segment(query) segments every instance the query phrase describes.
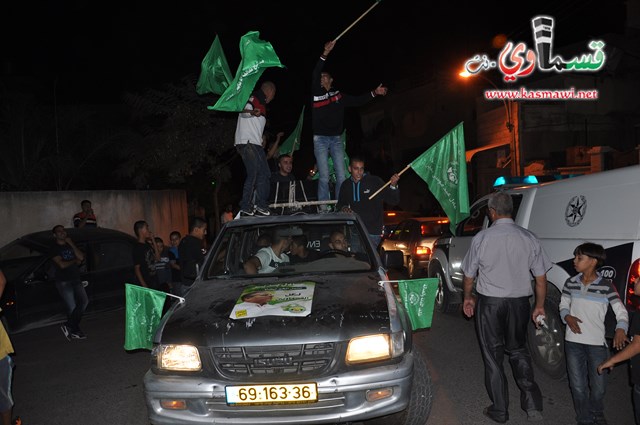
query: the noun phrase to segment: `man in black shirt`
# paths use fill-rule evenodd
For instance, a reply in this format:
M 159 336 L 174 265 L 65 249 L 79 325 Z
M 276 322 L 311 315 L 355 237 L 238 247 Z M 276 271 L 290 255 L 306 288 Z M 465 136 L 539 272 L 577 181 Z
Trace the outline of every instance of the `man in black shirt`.
M 51 250 L 51 258 L 55 265 L 55 281 L 56 287 L 67 308 L 67 320 L 61 327 L 62 332 L 68 340 L 75 339 L 86 339 L 85 334 L 80 330 L 79 325 L 84 312 L 88 304 L 88 298 L 80 277 L 80 270 L 78 266 L 84 261 L 84 255 L 67 235 L 65 228 L 61 225 L 56 225 L 52 230 L 55 242 Z
M 306 235 L 297 235 L 292 237 L 291 243 L 290 247 L 289 258 L 291 264 L 295 264 L 309 262 L 319 259 L 318 251 L 308 249 L 308 240 Z
M 206 221 L 199 217 L 194 217 L 191 222 L 190 227 L 190 233 L 181 240 L 179 247 L 179 261 L 182 274 L 182 291 L 183 295 L 191 286 L 197 277 L 198 269 L 204 263 L 203 240 L 207 233 L 207 225 Z
M 269 198 L 270 202 L 275 202 L 277 198 L 278 203 L 288 202 L 291 182 L 295 184 L 295 177 L 292 173 L 292 168 L 293 160 L 290 154 L 283 154 L 278 157 L 278 171 L 272 172 L 270 179 L 271 186 Z
M 147 221 L 139 220 L 134 225 L 134 232 L 138 240 L 134 246 L 132 252 L 134 271 L 138 284 L 144 287 L 159 290 L 155 266 L 155 263 L 161 259 L 155 243 L 153 234 L 150 230 Z

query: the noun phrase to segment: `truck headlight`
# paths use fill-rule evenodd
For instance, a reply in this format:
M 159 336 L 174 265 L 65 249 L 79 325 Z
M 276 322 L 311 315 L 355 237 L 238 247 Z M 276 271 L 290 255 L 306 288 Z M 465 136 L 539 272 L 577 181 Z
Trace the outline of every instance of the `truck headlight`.
M 160 345 L 155 348 L 157 355 L 157 367 L 164 370 L 187 371 L 197 371 L 201 370 L 201 362 L 198 350 L 196 347 L 189 345 Z
M 383 360 L 393 358 L 402 354 L 404 350 L 404 332 L 396 332 L 391 334 L 380 334 L 357 337 L 350 340 L 347 350 L 346 359 L 346 364 L 356 364 Z

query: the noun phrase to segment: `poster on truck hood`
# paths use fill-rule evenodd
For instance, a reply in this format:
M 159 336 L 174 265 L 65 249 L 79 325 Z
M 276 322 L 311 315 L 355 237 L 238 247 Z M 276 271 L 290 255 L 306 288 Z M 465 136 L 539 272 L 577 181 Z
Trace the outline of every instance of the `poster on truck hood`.
M 299 282 L 297 283 L 284 283 L 260 285 L 250 285 L 243 290 L 230 314 L 230 319 L 244 319 L 265 316 L 289 316 L 304 317 L 310 315 L 312 305 L 315 286 L 315 282 Z

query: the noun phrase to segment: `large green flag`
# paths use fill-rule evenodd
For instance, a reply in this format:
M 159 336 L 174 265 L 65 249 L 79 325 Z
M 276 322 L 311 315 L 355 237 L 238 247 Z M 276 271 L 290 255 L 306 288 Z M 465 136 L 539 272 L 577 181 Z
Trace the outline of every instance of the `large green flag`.
M 345 180 L 351 177 L 348 167 L 349 169 L 350 160 L 348 155 L 346 152 L 346 130 L 343 130 L 342 134 L 341 139 L 343 146 L 344 163 L 345 163 L 344 167 L 345 171 Z M 336 179 L 335 170 L 333 164 L 333 159 L 329 155 L 328 162 L 329 176 L 329 180 L 335 183 Z M 316 172 L 312 179 L 315 180 L 319 179 L 320 176 L 318 172 Z
M 412 326 L 413 330 L 431 327 L 436 296 L 438 288 L 438 278 L 423 278 L 425 279 L 402 280 L 398 281 L 398 287 L 402 301 L 408 313 Z
M 299 150 L 302 130 L 305 106 L 303 106 L 298 122 L 294 130 L 290 136 L 283 142 L 279 149 L 279 155 L 287 154 L 292 155 L 294 151 Z
M 125 350 L 146 349 L 151 349 L 153 345 L 153 337 L 161 318 L 163 307 L 167 293 L 127 283 L 125 286 L 126 301 L 125 324 L 125 342 L 124 346 Z
M 209 50 L 201 63 L 201 73 L 196 88 L 196 92 L 200 95 L 207 93 L 213 93 L 221 96 L 229 86 L 232 80 L 231 72 L 227 61 L 217 34 Z
M 240 41 L 240 51 L 242 59 L 235 76 L 229 86 L 220 97 L 214 106 L 210 106 L 207 108 L 220 111 L 237 112 L 242 111 L 256 84 L 265 69 L 271 67 L 285 67 L 281 63 L 271 44 L 270 43 L 259 39 L 259 32 L 253 31 L 244 35 Z
M 430 190 L 441 205 L 444 211 L 449 218 L 451 230 L 455 232 L 456 224 L 469 216 L 469 205 L 463 124 L 462 122 L 410 164 L 411 168 L 428 184 Z

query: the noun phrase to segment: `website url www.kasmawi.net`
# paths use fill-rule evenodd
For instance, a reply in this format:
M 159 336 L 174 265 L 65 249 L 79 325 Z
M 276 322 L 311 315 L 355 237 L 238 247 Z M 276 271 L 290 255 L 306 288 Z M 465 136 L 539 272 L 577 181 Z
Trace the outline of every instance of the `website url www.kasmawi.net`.
M 552 90 L 529 90 L 522 86 L 519 90 L 486 90 L 484 94 L 485 100 L 597 100 L 599 96 L 598 90 L 594 89 L 590 90 L 577 90 L 573 87 L 565 90 L 556 89 Z

